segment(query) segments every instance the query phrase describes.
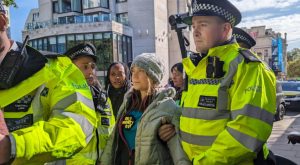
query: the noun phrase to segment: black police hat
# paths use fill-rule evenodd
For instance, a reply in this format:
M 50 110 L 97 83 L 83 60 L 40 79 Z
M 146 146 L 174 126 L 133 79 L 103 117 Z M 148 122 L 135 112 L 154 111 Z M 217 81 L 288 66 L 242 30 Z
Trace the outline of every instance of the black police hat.
M 64 54 L 71 58 L 72 60 L 77 58 L 81 56 L 88 56 L 93 58 L 96 62 L 98 58 L 97 57 L 95 54 L 96 53 L 96 49 L 93 44 L 92 44 L 88 42 L 83 42 L 85 43 L 81 43 L 71 48 L 66 52 Z
M 256 42 L 248 33 L 241 29 L 236 27 L 233 28 L 233 32 L 232 34 L 236 39 L 239 44 L 239 42 L 243 43 L 248 46 L 249 49 L 257 44 L 256 43 Z
M 192 23 L 192 17 L 195 16 L 216 16 L 220 17 L 231 24 L 233 26 L 237 25 L 241 20 L 241 14 L 239 10 L 231 3 L 227 0 L 192 0 L 192 15 L 184 19 L 183 22 L 189 25 L 193 24 Z

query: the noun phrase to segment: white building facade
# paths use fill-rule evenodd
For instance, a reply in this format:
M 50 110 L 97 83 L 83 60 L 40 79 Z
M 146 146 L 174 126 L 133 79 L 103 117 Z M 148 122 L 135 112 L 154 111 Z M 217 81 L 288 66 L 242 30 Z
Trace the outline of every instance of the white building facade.
M 180 51 L 176 33 L 171 30 L 168 21 L 169 15 L 186 12 L 188 11 L 188 0 L 39 0 L 39 8 L 30 10 L 22 35 L 24 39 L 26 35 L 30 35 L 30 45 L 40 50 L 44 50 L 62 53 L 73 46 L 84 41 L 89 41 L 93 43 L 97 49 L 97 55 L 101 61 L 98 64 L 99 76 L 103 76 L 109 64 L 115 61 L 121 61 L 125 63 L 132 61 L 135 56 L 145 52 L 154 53 L 164 62 L 166 71 L 165 84 L 169 74 L 169 68 L 174 64 L 181 61 Z M 185 34 L 190 39 L 190 32 L 188 28 Z

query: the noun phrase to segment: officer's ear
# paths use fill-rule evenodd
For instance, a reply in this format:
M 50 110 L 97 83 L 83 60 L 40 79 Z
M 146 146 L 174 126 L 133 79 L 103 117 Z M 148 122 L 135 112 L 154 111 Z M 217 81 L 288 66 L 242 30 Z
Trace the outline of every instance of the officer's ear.
M 227 41 L 229 37 L 230 39 L 232 32 L 232 27 L 230 23 L 226 22 L 225 21 L 222 25 L 222 35 L 223 33 L 222 38 L 225 38 Z
M 8 23 L 8 19 L 5 14 L 0 12 L 0 31 L 6 31 Z

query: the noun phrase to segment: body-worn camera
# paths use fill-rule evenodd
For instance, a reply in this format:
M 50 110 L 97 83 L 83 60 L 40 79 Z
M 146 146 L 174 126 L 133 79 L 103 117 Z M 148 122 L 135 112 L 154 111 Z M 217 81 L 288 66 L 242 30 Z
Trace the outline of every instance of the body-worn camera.
M 223 70 L 224 61 L 220 61 L 219 57 L 214 56 L 212 57 L 208 57 L 208 62 L 206 70 L 207 78 L 220 78 L 224 76 L 225 74 L 225 72 Z
M 27 52 L 25 50 L 28 40 L 29 37 L 27 35 L 23 43 L 22 48 L 18 51 L 16 51 L 12 50 L 8 52 L 0 65 L 0 89 L 7 89 L 13 86 L 13 82 L 17 73 L 23 64 L 28 58 Z

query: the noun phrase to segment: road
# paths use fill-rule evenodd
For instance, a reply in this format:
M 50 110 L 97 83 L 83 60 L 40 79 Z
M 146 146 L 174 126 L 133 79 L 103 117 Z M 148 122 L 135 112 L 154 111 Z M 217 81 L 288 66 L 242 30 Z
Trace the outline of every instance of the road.
M 268 145 L 269 147 L 275 154 L 283 156 L 299 164 L 300 164 L 300 144 L 294 144 L 296 145 L 288 144 L 287 136 L 289 132 L 297 131 L 300 132 L 300 108 L 299 111 L 288 111 L 283 120 L 275 122 L 274 121 L 272 133 L 269 139 L 268 140 Z

